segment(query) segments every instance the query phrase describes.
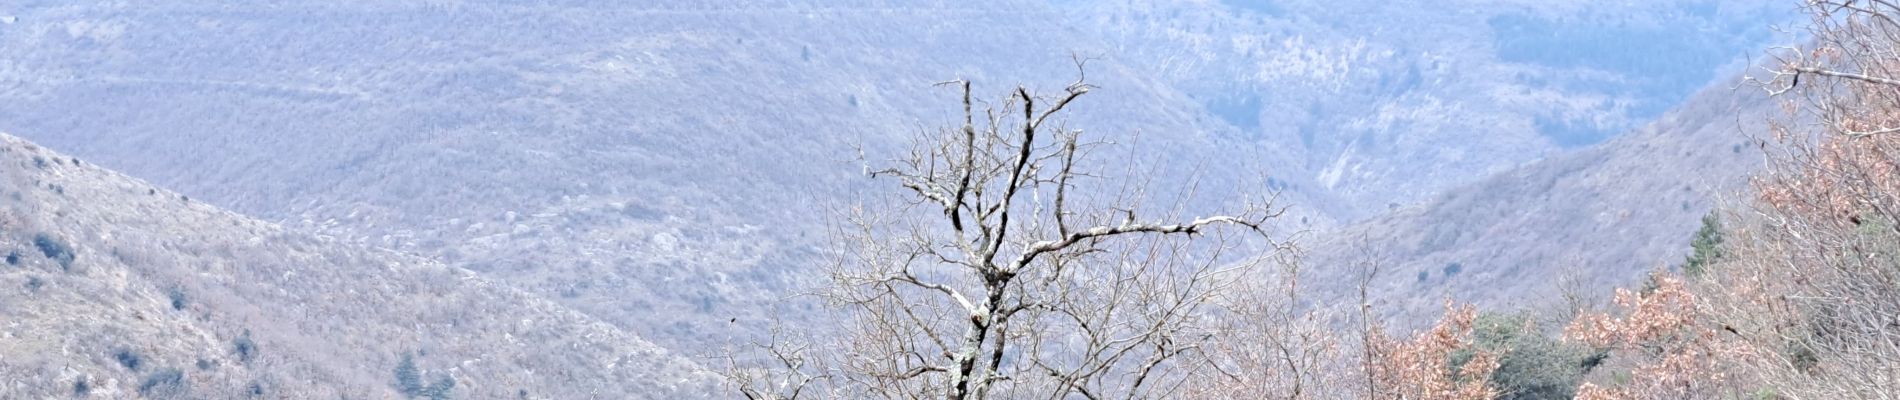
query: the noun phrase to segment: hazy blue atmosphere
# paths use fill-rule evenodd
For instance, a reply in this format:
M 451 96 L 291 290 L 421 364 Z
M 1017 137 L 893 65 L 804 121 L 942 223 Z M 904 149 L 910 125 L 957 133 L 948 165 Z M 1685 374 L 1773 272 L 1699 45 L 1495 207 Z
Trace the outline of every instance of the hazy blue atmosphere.
M 1196 347 L 1212 370 L 1174 362 L 1165 346 L 1138 347 L 1122 359 L 1087 350 L 1138 325 L 1131 343 L 1172 342 L 1247 314 L 1233 310 L 1134 317 L 1111 310 L 1200 309 L 1245 299 L 1217 291 L 1232 287 L 1270 293 L 1284 281 L 1303 291 L 1285 310 L 1381 318 L 1399 334 L 1430 327 L 1450 299 L 1494 310 L 1543 310 L 1561 283 L 1605 294 L 1680 262 L 1702 222 L 1760 169 L 1771 103 L 1755 89 L 1735 89 L 1748 62 L 1805 37 L 1787 31 L 1809 20 L 1796 1 L 1349 0 L 655 1 L 0 1 L 0 254 L 0 398 L 763 398 L 809 382 L 805 397 L 1093 398 L 1099 392 L 1134 398 L 1256 397 L 1281 392 L 1163 386 L 1111 372 L 1137 365 L 1181 381 L 1240 363 L 1207 350 L 1244 342 L 1207 332 Z M 946 383 L 960 361 L 998 364 L 971 389 Z M 871 365 L 915 372 L 919 379 L 844 379 Z M 981 293 L 1016 304 L 1014 326 L 982 307 Z M 1101 315 L 1062 311 L 1053 301 L 1103 304 Z M 1575 392 L 1504 391 L 1500 398 L 1566 398 Z M 766 373 L 805 353 L 788 377 Z M 945 340 L 978 337 L 966 355 Z M 802 339 L 806 353 L 768 352 Z M 1130 265 L 1169 265 L 1163 272 L 1124 271 Z M 1153 235 L 1115 243 L 1122 230 Z M 1377 275 L 1347 266 L 1380 263 Z

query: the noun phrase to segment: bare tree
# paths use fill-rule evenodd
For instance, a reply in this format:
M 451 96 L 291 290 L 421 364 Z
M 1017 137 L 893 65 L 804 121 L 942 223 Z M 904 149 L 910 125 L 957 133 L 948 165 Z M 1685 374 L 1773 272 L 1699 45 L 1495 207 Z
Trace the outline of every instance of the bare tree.
M 1269 223 L 1284 210 L 1273 205 L 1274 195 L 1232 202 L 1237 214 L 1183 217 L 1201 183 L 1189 178 L 1166 207 L 1147 206 L 1157 174 L 1136 159 L 1137 148 L 1111 149 L 1115 142 L 1085 139 L 1081 131 L 1064 127 L 1066 111 L 1094 88 L 1081 78 L 1049 96 L 1018 86 L 994 102 L 978 101 L 967 80 L 943 83 L 960 93 L 961 124 L 920 134 L 906 155 L 875 169 L 866 162 L 866 175 L 895 184 L 897 196 L 877 196 L 846 210 L 833 235 L 839 251 L 821 295 L 836 312 L 836 326 L 810 328 L 810 335 L 775 335 L 752 356 L 728 358 L 728 382 L 751 399 L 822 398 L 1267 398 L 1300 399 L 1358 398 L 1366 394 L 1344 388 L 1377 384 L 1375 397 L 1397 393 L 1417 398 L 1482 399 L 1496 394 L 1485 381 L 1497 363 L 1484 353 L 1457 371 L 1447 370 L 1447 352 L 1469 349 L 1470 309 L 1452 310 L 1444 324 L 1412 340 L 1387 336 L 1379 324 L 1364 320 L 1368 360 L 1342 348 L 1339 319 L 1303 297 L 1301 255 L 1286 234 L 1271 233 Z M 1107 154 L 1124 168 L 1120 180 L 1086 162 Z
M 1379 344 L 1385 335 L 1384 324 L 1374 311 L 1375 307 L 1370 294 L 1371 285 L 1383 269 L 1384 257 L 1362 235 L 1358 240 L 1356 247 L 1361 253 L 1361 258 L 1356 267 L 1358 275 L 1356 284 L 1357 292 L 1358 333 L 1360 341 L 1360 378 L 1364 380 L 1365 398 L 1381 398 L 1386 391 L 1378 378 L 1379 361 L 1385 357 Z
M 968 81 L 944 82 L 961 94 L 962 122 L 957 126 L 921 133 L 906 156 L 865 171 L 873 178 L 893 182 L 903 193 L 852 208 L 836 234 L 842 253 L 830 272 L 832 285 L 821 294 L 840 310 L 840 334 L 825 371 L 814 371 L 805 353 L 779 351 L 798 347 L 784 342 L 763 345 L 783 370 L 776 378 L 759 373 L 765 369 L 733 368 L 736 385 L 753 398 L 796 397 L 789 387 L 831 396 L 899 398 L 1152 398 L 1177 393 L 1191 376 L 1204 376 L 1208 348 L 1223 335 L 1222 321 L 1232 318 L 1219 305 L 1253 267 L 1285 245 L 1269 238 L 1267 222 L 1281 213 L 1267 198 L 1239 206 L 1239 213 L 1188 218 L 1182 216 L 1195 182 L 1165 211 L 1146 206 L 1148 180 L 1112 180 L 1085 162 L 1111 142 L 1084 139 L 1083 132 L 1065 127 L 1067 110 L 1095 87 L 1080 79 L 1049 96 L 1019 86 L 994 103 L 977 100 Z M 1131 172 L 1142 164 L 1122 159 Z M 1090 184 L 1113 183 L 1107 190 Z
M 1354 370 L 1340 337 L 1333 329 L 1336 318 L 1331 309 L 1311 306 L 1302 283 L 1303 274 L 1302 255 L 1297 249 L 1287 249 L 1271 260 L 1279 267 L 1272 279 L 1257 279 L 1243 282 L 1221 297 L 1218 306 L 1225 316 L 1215 327 L 1216 340 L 1203 350 L 1209 366 L 1181 396 L 1188 398 L 1310 399 L 1355 398 L 1356 392 L 1337 390 L 1352 383 L 1347 373 Z
M 749 344 L 755 352 L 727 349 L 723 361 L 727 364 L 723 374 L 733 390 L 750 400 L 791 399 L 810 397 L 836 397 L 832 390 L 829 360 L 824 349 L 815 348 L 817 342 L 804 335 L 786 330 L 784 326 L 775 322 L 770 331 L 770 337 L 764 341 Z M 757 359 L 741 359 L 741 354 L 755 354 Z

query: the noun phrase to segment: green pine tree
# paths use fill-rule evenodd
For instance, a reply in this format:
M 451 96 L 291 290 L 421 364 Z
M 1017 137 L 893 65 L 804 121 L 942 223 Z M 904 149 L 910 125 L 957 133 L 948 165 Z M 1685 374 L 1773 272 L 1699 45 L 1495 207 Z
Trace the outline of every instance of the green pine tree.
M 416 366 L 412 355 L 408 353 L 404 353 L 399 364 L 394 371 L 395 377 L 395 388 L 406 397 L 413 398 L 424 394 L 424 387 L 421 381 L 420 373 Z
M 1493 387 L 1499 391 L 1497 400 L 1512 400 L 1570 399 L 1586 374 L 1602 360 L 1602 355 L 1578 344 L 1564 342 L 1552 333 L 1539 328 L 1533 314 L 1522 312 L 1505 313 L 1487 312 L 1480 315 L 1473 325 L 1472 338 L 1473 348 L 1460 350 L 1449 355 L 1451 364 L 1456 370 L 1481 351 L 1500 355 L 1499 364 L 1490 379 Z
M 1693 252 L 1685 261 L 1682 270 L 1687 277 L 1699 277 L 1706 273 L 1710 264 L 1724 257 L 1723 242 L 1723 235 L 1718 215 L 1713 211 L 1702 218 L 1702 226 L 1695 234 L 1692 241 Z

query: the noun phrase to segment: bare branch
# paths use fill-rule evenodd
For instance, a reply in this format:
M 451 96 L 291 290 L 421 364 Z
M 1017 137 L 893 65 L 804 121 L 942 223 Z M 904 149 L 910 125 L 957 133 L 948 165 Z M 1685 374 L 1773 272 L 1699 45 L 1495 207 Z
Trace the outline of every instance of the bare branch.
M 1801 73 L 1806 73 L 1824 76 L 1848 79 L 1860 81 L 1868 83 L 1895 86 L 1900 86 L 1900 80 L 1890 78 L 1871 76 L 1863 74 L 1850 73 L 1812 67 L 1793 67 L 1792 70 Z
M 1215 216 L 1200 219 L 1184 224 L 1176 224 L 1170 225 L 1131 223 L 1114 226 L 1098 226 L 1071 233 L 1059 240 L 1041 241 L 1028 245 L 1020 257 L 1011 264 L 1012 272 L 1021 270 L 1041 255 L 1052 252 L 1061 251 L 1085 240 L 1128 234 L 1148 233 L 1153 234 L 1196 234 L 1204 227 L 1217 224 L 1230 224 L 1243 226 L 1258 232 L 1263 232 L 1261 222 L 1251 221 L 1229 216 Z

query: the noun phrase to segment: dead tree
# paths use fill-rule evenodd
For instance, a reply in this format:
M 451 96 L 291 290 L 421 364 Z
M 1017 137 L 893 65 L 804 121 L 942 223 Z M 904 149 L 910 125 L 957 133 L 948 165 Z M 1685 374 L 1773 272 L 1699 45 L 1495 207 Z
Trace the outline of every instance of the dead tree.
M 825 396 L 976 399 L 986 398 L 1149 398 L 1173 393 L 1204 364 L 1202 349 L 1218 337 L 1216 303 L 1259 258 L 1279 247 L 1267 234 L 1267 222 L 1280 213 L 1265 200 L 1242 206 L 1237 214 L 1181 218 L 1184 200 L 1161 212 L 1144 206 L 1144 180 L 1121 181 L 1114 191 L 1088 185 L 1111 181 L 1083 162 L 1109 142 L 1085 140 L 1082 132 L 1064 127 L 1068 108 L 1094 88 L 1080 79 L 1048 97 L 1019 86 L 995 103 L 978 101 L 967 80 L 944 83 L 961 93 L 961 124 L 920 134 L 907 155 L 878 168 L 865 168 L 872 178 L 892 182 L 901 195 L 853 208 L 837 233 L 842 253 L 831 269 L 831 286 L 821 294 L 840 310 L 842 334 L 829 371 L 792 374 L 803 377 L 824 376 Z M 810 379 L 752 379 L 756 382 L 792 382 L 803 391 Z M 753 390 L 747 396 L 772 397 L 769 391 Z

